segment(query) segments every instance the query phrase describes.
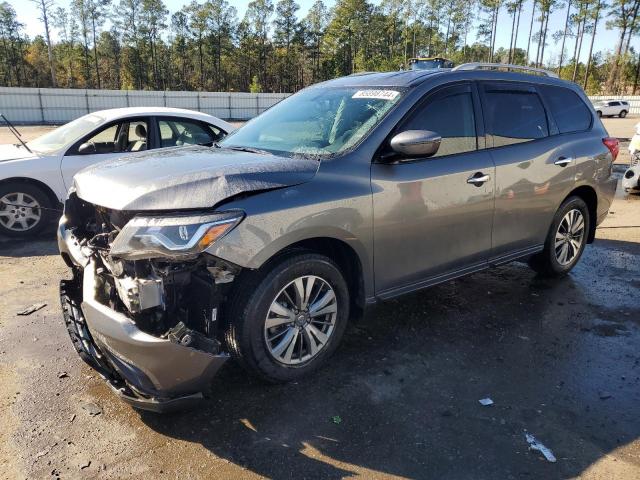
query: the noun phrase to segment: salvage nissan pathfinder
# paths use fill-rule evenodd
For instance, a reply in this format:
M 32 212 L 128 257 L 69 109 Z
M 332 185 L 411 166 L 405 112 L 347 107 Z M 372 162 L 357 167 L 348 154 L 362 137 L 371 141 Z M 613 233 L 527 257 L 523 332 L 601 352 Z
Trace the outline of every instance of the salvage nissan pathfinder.
M 117 394 L 138 408 L 160 411 L 187 405 L 201 399 L 215 373 L 232 356 L 265 381 L 292 381 L 320 367 L 336 349 L 349 321 L 375 303 L 512 260 L 525 258 L 539 274 L 556 277 L 569 273 L 609 210 L 616 185 L 611 166 L 618 152 L 618 141 L 610 138 L 581 88 L 541 70 L 469 63 L 453 69 L 361 74 L 313 85 L 277 104 L 213 147 L 198 146 L 174 148 L 98 164 L 77 174 L 58 227 L 59 248 L 74 277 L 61 283 L 61 297 L 67 329 L 78 354 L 104 376 Z

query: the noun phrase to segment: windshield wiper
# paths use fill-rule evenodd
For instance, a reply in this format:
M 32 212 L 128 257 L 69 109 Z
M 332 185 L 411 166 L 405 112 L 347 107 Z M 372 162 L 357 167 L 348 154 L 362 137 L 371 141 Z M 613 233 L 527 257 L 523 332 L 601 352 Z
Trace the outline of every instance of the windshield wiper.
M 15 127 L 4 115 L 5 114 L 0 113 L 0 117 L 4 120 L 8 127 L 10 131 L 25 149 L 31 153 L 33 153 L 33 152 L 23 140 L 20 133 L 19 132 Z M 16 146 L 20 146 L 17 143 Z
M 22 141 L 21 135 L 11 122 L 3 115 L 5 114 L 0 113 L 0 117 L 4 120 L 8 127 L 11 132 L 22 145 L 23 147 L 31 153 L 33 153 L 32 151 L 23 140 Z
M 260 154 L 265 155 L 271 155 L 271 153 L 265 150 L 250 147 L 238 146 L 230 146 L 228 147 L 223 147 L 221 148 L 226 148 L 231 150 L 244 152 Z

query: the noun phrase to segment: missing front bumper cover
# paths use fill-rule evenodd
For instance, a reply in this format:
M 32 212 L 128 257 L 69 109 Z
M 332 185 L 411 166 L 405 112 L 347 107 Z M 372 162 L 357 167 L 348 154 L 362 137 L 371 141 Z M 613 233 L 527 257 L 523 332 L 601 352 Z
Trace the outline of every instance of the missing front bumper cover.
M 207 389 L 214 375 L 228 359 L 228 355 L 217 353 L 219 349 L 216 341 L 191 331 L 192 342 L 181 342 L 190 330 L 183 330 L 179 342 L 153 336 L 140 330 L 130 318 L 98 302 L 95 297 L 96 287 L 95 265 L 90 261 L 79 279 L 61 282 L 61 300 L 70 337 L 81 358 L 98 371 L 122 399 L 137 408 L 159 412 L 191 406 L 203 397 L 202 392 Z

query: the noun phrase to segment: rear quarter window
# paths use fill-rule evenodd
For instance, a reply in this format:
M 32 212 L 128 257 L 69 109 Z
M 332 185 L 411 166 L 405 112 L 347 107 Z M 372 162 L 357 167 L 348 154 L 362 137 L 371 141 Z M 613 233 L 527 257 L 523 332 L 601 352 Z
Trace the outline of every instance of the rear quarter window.
M 589 109 L 578 95 L 570 89 L 561 87 L 543 85 L 539 87 L 551 111 L 551 114 L 555 120 L 560 133 L 567 133 L 583 131 L 589 129 L 592 123 L 592 115 Z

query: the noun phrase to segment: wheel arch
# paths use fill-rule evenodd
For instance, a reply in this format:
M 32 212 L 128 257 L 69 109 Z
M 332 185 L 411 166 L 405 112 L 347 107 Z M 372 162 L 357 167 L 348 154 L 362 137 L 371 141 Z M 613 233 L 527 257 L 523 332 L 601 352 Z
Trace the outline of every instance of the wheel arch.
M 61 203 L 54 191 L 48 185 L 43 182 L 39 180 L 27 177 L 11 177 L 0 180 L 0 187 L 7 185 L 14 184 L 25 184 L 34 186 L 40 188 L 47 196 L 50 199 L 52 206 L 57 206 L 61 205 Z
M 336 263 L 346 280 L 350 295 L 350 309 L 352 318 L 359 318 L 363 315 L 366 304 L 365 275 L 361 259 L 355 249 L 345 241 L 332 237 L 313 237 L 297 241 L 288 245 L 272 255 L 265 265 L 277 258 L 291 254 L 301 250 L 317 253 L 326 256 Z
M 597 218 L 597 211 L 598 199 L 597 194 L 594 188 L 588 185 L 582 185 L 576 188 L 575 188 L 564 198 L 562 203 L 568 199 L 569 197 L 576 196 L 580 198 L 586 203 L 589 210 L 590 221 L 589 224 L 589 230 L 587 239 L 587 243 L 593 243 L 595 236 Z

